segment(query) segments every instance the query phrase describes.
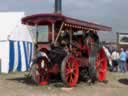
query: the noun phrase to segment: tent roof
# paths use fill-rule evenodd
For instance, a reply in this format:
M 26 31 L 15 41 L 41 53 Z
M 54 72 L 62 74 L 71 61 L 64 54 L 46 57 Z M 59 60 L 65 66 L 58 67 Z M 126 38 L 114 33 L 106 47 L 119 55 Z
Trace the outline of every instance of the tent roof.
M 23 12 L 0 12 L 0 41 L 5 40 L 11 40 L 26 41 L 32 41 L 30 34 L 27 28 L 27 27 L 22 24 L 21 23 L 21 17 L 22 19 L 25 15 L 25 13 Z

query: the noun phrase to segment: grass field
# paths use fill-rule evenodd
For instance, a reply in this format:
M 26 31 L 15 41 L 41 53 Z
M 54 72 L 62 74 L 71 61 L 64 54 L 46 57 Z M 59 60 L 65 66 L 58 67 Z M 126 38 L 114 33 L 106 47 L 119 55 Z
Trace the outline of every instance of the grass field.
M 50 83 L 49 85 L 45 86 L 38 86 L 29 80 L 26 79 L 24 75 L 26 74 L 24 73 L 17 73 L 1 74 L 0 77 L 0 96 L 128 96 L 128 73 L 118 73 L 120 72 L 114 73 L 109 72 L 108 71 L 107 76 L 108 83 L 97 82 L 97 83 L 93 85 L 89 85 L 88 83 L 81 82 L 76 86 L 72 88 L 67 88 L 63 87 L 63 83 L 61 82 L 55 83 Z

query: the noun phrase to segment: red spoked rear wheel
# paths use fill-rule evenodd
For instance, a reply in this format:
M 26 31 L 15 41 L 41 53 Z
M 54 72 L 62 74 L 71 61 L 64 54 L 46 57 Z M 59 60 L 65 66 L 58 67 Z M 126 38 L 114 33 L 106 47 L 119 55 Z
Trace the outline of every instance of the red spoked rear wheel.
M 63 81 L 67 86 L 72 87 L 76 85 L 78 80 L 79 74 L 79 66 L 78 62 L 74 56 L 69 56 L 65 57 L 62 63 L 61 68 L 61 77 Z
M 107 65 L 107 58 L 105 52 L 103 48 L 99 48 L 101 49 L 97 52 L 96 57 L 96 65 L 97 77 L 99 81 L 102 81 L 106 79 Z

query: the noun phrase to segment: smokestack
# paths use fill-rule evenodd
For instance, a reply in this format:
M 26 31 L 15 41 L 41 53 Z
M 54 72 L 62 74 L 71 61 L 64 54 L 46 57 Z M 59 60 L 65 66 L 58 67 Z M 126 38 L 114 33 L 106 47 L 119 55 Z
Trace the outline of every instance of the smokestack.
M 55 0 L 55 13 L 60 14 L 62 13 L 62 0 Z

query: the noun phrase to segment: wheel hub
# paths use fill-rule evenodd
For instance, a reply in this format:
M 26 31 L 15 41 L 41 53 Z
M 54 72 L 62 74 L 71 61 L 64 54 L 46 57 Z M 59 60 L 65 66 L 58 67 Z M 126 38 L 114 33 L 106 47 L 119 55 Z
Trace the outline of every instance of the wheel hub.
M 73 71 L 75 70 L 71 69 L 71 73 L 75 72 Z

